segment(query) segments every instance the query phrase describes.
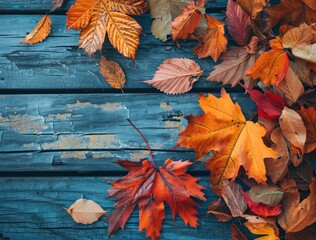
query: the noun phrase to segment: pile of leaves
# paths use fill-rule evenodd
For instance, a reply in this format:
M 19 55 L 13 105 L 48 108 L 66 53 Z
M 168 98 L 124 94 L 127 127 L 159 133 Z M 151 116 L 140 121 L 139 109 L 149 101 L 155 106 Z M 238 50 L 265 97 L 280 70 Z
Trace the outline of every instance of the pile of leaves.
M 316 207 L 316 180 L 313 176 L 311 161 L 315 157 L 316 135 L 315 85 L 316 81 L 316 0 L 284 0 L 273 6 L 266 0 L 228 0 L 224 22 L 205 14 L 205 0 L 148 0 L 148 4 L 143 0 L 77 0 L 67 13 L 67 28 L 80 29 L 79 47 L 84 49 L 89 56 L 102 48 L 106 33 L 111 43 L 121 54 L 134 60 L 142 28 L 130 15 L 139 15 L 149 10 L 153 20 L 151 29 L 153 36 L 163 41 L 193 40 L 197 42 L 193 52 L 200 58 L 211 58 L 215 61 L 221 61 L 205 80 L 243 88 L 257 106 L 257 114 L 247 120 L 238 104 L 233 102 L 228 93 L 222 89 L 220 98 L 211 94 L 199 96 L 199 104 L 204 113 L 198 116 L 188 116 L 188 126 L 180 135 L 176 146 L 195 150 L 197 161 L 206 161 L 205 167 L 210 171 L 210 186 L 219 199 L 210 204 L 208 212 L 215 215 L 220 222 L 232 221 L 232 239 L 248 239 L 236 224 L 242 223 L 252 234 L 264 236 L 257 239 L 280 239 L 285 235 L 286 239 L 312 239 L 315 235 Z M 197 179 L 185 172 L 192 162 L 167 159 L 163 166 L 156 166 L 153 155 L 139 162 L 121 161 L 116 162 L 127 170 L 128 174 L 113 183 L 109 196 L 116 198 L 115 210 L 107 218 L 110 235 L 124 226 L 135 207 L 139 207 L 139 231 L 145 230 L 147 238 L 158 239 L 164 217 L 164 201 L 171 207 L 173 218 L 178 214 L 186 224 L 197 228 L 198 220 L 195 199 L 206 200 Z M 180 94 L 190 91 L 203 72 L 199 65 L 191 59 L 169 58 L 161 64 L 152 80 L 144 81 L 167 94 Z M 90 202 L 87 208 L 82 200 L 67 210 L 77 222 L 92 223 L 105 213 L 99 206 Z M 111 86 L 123 90 L 126 75 L 117 63 L 102 57 L 99 70 Z M 32 44 L 44 40 L 50 32 L 51 19 L 46 15 L 23 41 Z M 93 210 L 92 219 L 78 220 L 78 210 L 82 215 L 90 206 Z M 62 5 L 63 1 L 54 1 L 53 10 Z M 233 45 L 227 50 L 228 39 Z

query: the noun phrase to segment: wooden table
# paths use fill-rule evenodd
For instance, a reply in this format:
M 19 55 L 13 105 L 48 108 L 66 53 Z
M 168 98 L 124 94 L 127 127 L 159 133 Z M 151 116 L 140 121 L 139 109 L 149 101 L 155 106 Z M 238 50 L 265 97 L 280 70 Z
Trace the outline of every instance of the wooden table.
M 94 54 L 91 59 L 81 50 L 78 50 L 78 31 L 65 30 L 65 13 L 75 0 L 70 0 L 51 16 L 53 22 L 51 36 L 43 42 L 32 46 L 19 44 L 51 6 L 51 0 L 0 0 L 0 144 L 0 239 L 21 240 L 78 240 L 107 239 L 107 224 L 103 221 L 105 217 L 96 223 L 88 226 L 76 224 L 63 209 L 82 196 L 97 202 L 106 210 L 111 210 L 115 199 L 107 199 L 107 190 L 111 187 L 110 183 L 127 173 L 113 162 L 119 159 L 129 159 L 135 161 L 149 156 L 143 140 L 125 119 L 130 118 L 147 138 L 160 165 L 166 158 L 194 160 L 194 153 L 183 149 L 171 151 L 175 144 L 179 133 L 187 124 L 184 115 L 201 113 L 197 102 L 199 92 L 219 94 L 220 84 L 210 83 L 204 80 L 215 65 L 211 58 L 200 60 L 191 53 L 196 42 L 181 42 L 181 49 L 170 41 L 164 43 L 154 38 L 150 31 L 151 18 L 148 13 L 135 18 L 142 26 L 146 36 L 142 36 L 135 63 L 121 55 L 106 42 L 102 53 L 121 64 L 127 76 L 127 83 L 124 94 L 109 87 L 98 71 L 99 54 Z M 208 203 L 218 198 L 209 189 L 208 173 L 199 163 L 190 168 L 191 175 L 200 177 L 200 183 L 206 187 L 207 202 L 201 202 L 200 228 L 196 229 L 186 227 L 179 217 L 173 223 L 169 207 L 163 225 L 162 239 L 188 239 L 192 240 L 205 239 L 230 239 L 229 224 L 220 223 L 212 216 L 206 215 Z M 141 81 L 153 78 L 156 69 L 165 58 L 184 57 L 196 60 L 205 71 L 201 79 L 190 93 L 177 96 L 170 96 L 161 93 Z M 119 230 L 112 239 L 145 239 L 145 232 L 138 232 L 138 214 L 136 210 L 128 222 L 124 231 Z M 255 106 L 239 88 L 228 89 L 234 101 L 238 101 L 248 118 L 256 111 Z M 226 0 L 208 1 L 207 10 L 208 14 L 221 18 Z

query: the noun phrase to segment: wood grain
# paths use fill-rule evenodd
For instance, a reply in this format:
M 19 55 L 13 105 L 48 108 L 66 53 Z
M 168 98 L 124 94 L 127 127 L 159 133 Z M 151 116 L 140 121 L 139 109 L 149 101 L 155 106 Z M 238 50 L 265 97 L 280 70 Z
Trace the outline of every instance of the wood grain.
M 63 208 L 71 205 L 73 201 L 84 196 L 85 198 L 93 200 L 100 204 L 106 210 L 111 210 L 114 203 L 114 199 L 108 199 L 106 190 L 110 188 L 110 183 L 119 177 L 106 177 L 102 178 L 94 177 L 48 177 L 42 178 L 38 177 L 36 178 L 0 178 L 0 211 L 1 215 L 0 226 L 0 232 L 3 236 L 13 240 L 32 240 L 36 239 L 55 240 L 76 240 L 107 239 L 107 223 L 103 222 L 105 216 L 100 219 L 97 223 L 87 226 L 75 223 Z M 166 211 L 166 218 L 163 223 L 162 240 L 179 239 L 202 240 L 202 239 L 217 240 L 230 239 L 229 223 L 220 223 L 212 216 L 206 214 L 208 203 L 216 198 L 208 186 L 207 177 L 204 177 L 198 182 L 206 188 L 205 192 L 209 201 L 205 202 L 199 201 L 201 208 L 199 208 L 200 216 L 200 227 L 196 229 L 185 226 L 182 220 L 178 216 L 175 222 L 172 221 L 171 213 L 168 207 Z M 120 230 L 111 239 L 120 240 L 135 239 L 133 240 L 145 239 L 145 232 L 138 232 L 138 213 L 136 209 L 127 223 L 124 231 Z

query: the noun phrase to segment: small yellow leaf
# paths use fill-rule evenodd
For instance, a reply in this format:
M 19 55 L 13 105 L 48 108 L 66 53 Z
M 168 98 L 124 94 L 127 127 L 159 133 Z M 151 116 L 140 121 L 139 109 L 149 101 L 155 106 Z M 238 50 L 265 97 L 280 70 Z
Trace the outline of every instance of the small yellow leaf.
M 75 222 L 85 224 L 91 224 L 97 221 L 100 217 L 106 213 L 106 211 L 104 211 L 100 205 L 91 200 L 82 199 L 78 199 L 67 209 L 66 210 L 72 217 Z

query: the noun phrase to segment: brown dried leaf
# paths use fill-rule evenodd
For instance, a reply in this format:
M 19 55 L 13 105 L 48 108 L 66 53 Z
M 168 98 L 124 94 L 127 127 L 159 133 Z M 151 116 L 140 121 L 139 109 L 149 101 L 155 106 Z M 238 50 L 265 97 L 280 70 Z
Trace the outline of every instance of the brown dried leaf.
M 106 213 L 106 211 L 104 211 L 100 205 L 91 200 L 82 199 L 78 199 L 67 209 L 66 210 L 72 217 L 75 222 L 85 224 L 91 224 L 97 221 L 100 217 Z
M 38 23 L 34 29 L 28 34 L 25 36 L 24 40 L 19 43 L 28 43 L 31 45 L 42 41 L 47 38 L 51 31 L 51 24 L 52 22 L 48 15 L 45 15 Z
M 106 82 L 116 89 L 120 89 L 123 91 L 124 86 L 126 81 L 124 72 L 120 65 L 116 62 L 112 60 L 108 60 L 103 56 L 101 56 L 100 64 L 99 68 L 101 75 L 105 78 Z
M 313 83 L 311 68 L 310 70 L 309 68 L 308 70 L 308 66 L 307 62 L 300 59 L 295 59 L 295 63 L 293 62 L 290 63 L 290 67 L 303 83 L 309 86 L 312 86 L 316 84 L 316 77 Z
M 286 106 L 283 110 L 279 120 L 280 127 L 282 131 L 283 134 L 288 141 L 303 152 L 306 140 L 306 137 L 307 133 L 306 128 L 299 114 L 293 110 L 287 107 Z
M 233 223 L 232 223 L 230 227 L 232 238 L 232 240 L 249 240 L 246 237 L 237 226 Z
M 298 113 L 301 117 L 307 130 L 307 136 L 305 146 L 305 151 L 303 152 L 308 153 L 314 151 L 316 148 L 316 124 L 315 126 L 316 120 L 316 111 L 314 107 L 311 107 L 307 108 L 301 107 L 301 109 L 297 111 Z
M 302 24 L 298 27 L 292 28 L 286 32 L 282 38 L 282 44 L 284 48 L 297 48 L 305 46 L 311 43 L 311 42 L 313 38 L 312 32 L 312 28 L 306 24 Z
M 193 86 L 194 82 L 198 81 L 199 78 L 203 71 L 197 63 L 190 59 L 182 58 L 171 58 L 165 60 L 158 68 L 153 79 L 144 81 L 144 82 L 154 86 L 156 88 L 165 93 L 170 94 L 179 94 L 187 92 L 191 90 Z
M 242 189 L 240 185 L 232 181 L 228 183 L 228 181 L 224 182 L 224 187 L 222 191 L 222 196 L 224 200 L 229 208 L 233 217 L 238 217 L 243 215 L 247 208 L 247 205 L 242 194 Z
M 257 15 L 257 13 L 261 12 L 266 5 L 267 1 L 265 0 L 237 0 L 237 5 L 238 3 L 241 7 L 250 17 L 255 18 Z
M 292 51 L 293 55 L 299 58 L 312 63 L 316 63 L 316 43 L 310 45 L 308 45 L 301 47 L 293 48 Z
M 214 214 L 219 222 L 227 222 L 231 220 L 233 218 L 230 211 L 228 207 L 222 199 L 223 198 L 219 198 L 215 201 L 212 201 L 208 208 L 208 214 Z

